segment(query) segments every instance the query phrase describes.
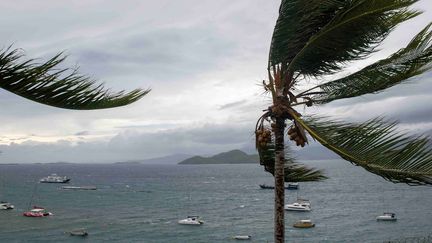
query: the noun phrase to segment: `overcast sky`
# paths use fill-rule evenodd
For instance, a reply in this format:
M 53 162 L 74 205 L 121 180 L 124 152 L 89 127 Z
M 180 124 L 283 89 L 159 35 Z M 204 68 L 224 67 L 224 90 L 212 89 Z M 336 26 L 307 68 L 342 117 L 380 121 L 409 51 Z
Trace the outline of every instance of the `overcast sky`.
M 169 0 L 149 1 L 145 0 L 105 1 L 16 0 L 12 1 L 0 1 L 0 47 L 5 48 L 12 44 L 14 48 L 22 48 L 28 57 L 46 59 L 63 50 L 69 56 L 67 66 L 80 66 L 81 72 L 105 83 L 106 87 L 115 90 L 140 88 L 152 88 L 152 92 L 141 100 L 127 107 L 96 111 L 72 111 L 44 106 L 0 90 L 0 163 L 20 163 L 65 161 L 74 162 L 110 162 L 150 158 L 180 153 L 206 155 L 234 149 L 253 151 L 253 131 L 256 119 L 269 104 L 269 97 L 263 96 L 259 83 L 265 78 L 269 45 L 280 1 L 248 0 L 189 0 L 175 1 Z M 355 99 L 338 101 L 322 107 L 313 108 L 311 112 L 363 121 L 374 116 L 384 115 L 401 121 L 401 128 L 411 132 L 432 132 L 432 111 L 431 104 L 432 72 L 413 79 L 409 83 L 380 94 L 363 96 Z M 338 75 L 344 75 L 359 69 L 363 66 L 385 57 L 407 44 L 411 37 L 432 20 L 432 4 L 427 0 L 422 0 L 414 6 L 424 11 L 424 14 L 399 26 L 381 46 L 381 51 L 366 60 L 352 64 L 350 68 Z

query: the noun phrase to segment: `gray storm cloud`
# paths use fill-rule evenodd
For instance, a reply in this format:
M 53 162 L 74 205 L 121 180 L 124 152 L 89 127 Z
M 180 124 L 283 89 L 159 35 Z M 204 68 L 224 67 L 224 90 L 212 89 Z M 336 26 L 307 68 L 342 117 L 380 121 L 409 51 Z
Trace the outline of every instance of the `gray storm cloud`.
M 149 158 L 179 153 L 206 155 L 238 148 L 253 152 L 253 131 L 256 119 L 269 103 L 258 84 L 266 77 L 266 68 L 270 39 L 277 15 L 279 1 L 240 0 L 234 1 L 223 0 L 145 1 L 132 0 L 122 1 L 78 1 L 66 2 L 50 0 L 38 2 L 28 0 L 0 1 L 0 47 L 6 47 L 13 43 L 15 48 L 23 48 L 30 58 L 40 57 L 44 60 L 62 50 L 69 56 L 67 66 L 80 66 L 81 72 L 104 82 L 106 86 L 114 90 L 152 87 L 153 91 L 141 101 L 130 106 L 117 109 L 88 112 L 62 110 L 36 104 L 0 89 L 0 150 L 0 163 L 19 163 L 64 161 L 75 162 L 111 162 Z M 338 101 L 311 110 L 322 115 L 328 115 L 352 121 L 361 121 L 381 115 L 401 121 L 401 128 L 416 133 L 432 131 L 431 100 L 432 72 L 376 95 L 367 95 L 355 99 Z M 381 46 L 382 50 L 363 62 L 354 63 L 352 68 L 343 73 L 349 73 L 388 55 L 402 47 L 432 19 L 432 7 L 427 0 L 423 0 L 415 5 L 426 13 L 400 26 Z

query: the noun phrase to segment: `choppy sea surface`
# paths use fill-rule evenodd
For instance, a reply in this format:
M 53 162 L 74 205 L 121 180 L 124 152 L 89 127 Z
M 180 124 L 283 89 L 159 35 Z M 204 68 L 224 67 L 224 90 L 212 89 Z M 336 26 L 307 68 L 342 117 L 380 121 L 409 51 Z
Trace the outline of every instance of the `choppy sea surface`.
M 74 164 L 33 164 L 29 165 L 0 165 L 0 200 L 6 200 L 14 204 L 17 209 L 9 211 L 0 210 L 0 242 L 207 242 L 234 242 L 233 235 L 252 235 L 252 242 L 273 242 L 273 190 L 259 189 L 259 183 L 272 184 L 272 176 L 264 171 L 259 165 L 129 165 L 120 164 L 104 165 Z M 312 212 L 286 212 L 286 242 L 379 242 L 431 235 L 432 231 L 432 187 L 413 187 L 388 182 L 346 162 L 336 161 L 309 161 L 308 164 L 324 169 L 330 179 L 323 182 L 300 183 L 300 190 L 286 191 L 286 202 L 292 202 L 298 197 L 310 199 L 312 204 Z M 52 173 L 72 177 L 70 185 L 90 185 L 99 187 L 97 191 L 70 191 L 59 189 L 64 184 L 44 184 L 36 183 L 39 179 Z M 43 218 L 23 218 L 22 213 L 28 209 L 29 204 L 43 206 L 55 215 Z M 189 215 L 198 215 L 206 222 L 201 226 L 178 225 L 177 221 Z M 317 227 L 310 229 L 294 229 L 291 224 L 300 219 L 312 219 Z M 397 222 L 376 222 L 375 217 L 385 211 L 395 212 L 398 218 Z M 85 238 L 77 238 L 63 233 L 75 228 L 86 228 L 90 235 Z

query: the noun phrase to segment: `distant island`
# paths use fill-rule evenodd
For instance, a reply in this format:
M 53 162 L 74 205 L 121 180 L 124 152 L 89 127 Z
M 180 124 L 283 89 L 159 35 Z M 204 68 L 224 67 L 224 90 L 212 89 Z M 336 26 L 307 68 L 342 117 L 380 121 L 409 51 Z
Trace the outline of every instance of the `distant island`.
M 251 155 L 247 154 L 244 152 L 240 150 L 233 150 L 231 151 L 217 154 L 213 156 L 209 157 L 195 156 L 184 160 L 177 164 L 233 164 L 241 164 L 258 163 L 259 159 L 258 155 L 257 154 Z

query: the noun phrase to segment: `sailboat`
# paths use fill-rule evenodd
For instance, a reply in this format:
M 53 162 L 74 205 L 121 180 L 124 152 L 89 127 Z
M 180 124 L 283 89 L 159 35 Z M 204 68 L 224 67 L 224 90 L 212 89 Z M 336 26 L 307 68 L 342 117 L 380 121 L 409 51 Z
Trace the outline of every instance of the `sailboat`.
M 34 207 L 28 211 L 23 213 L 23 216 L 30 217 L 44 217 L 54 215 L 50 212 L 47 212 L 45 208 L 36 206 L 32 206 Z
M 4 201 L 0 201 L 0 210 L 9 210 L 14 209 L 14 205 L 11 204 L 11 203 Z M 3 186 L 4 183 L 2 183 Z M 3 180 L 1 181 L 3 182 Z
M 381 215 L 378 215 L 376 218 L 377 221 L 389 221 L 393 222 L 397 221 L 397 218 L 395 213 L 391 212 L 385 212 Z M 383 205 L 387 208 L 388 208 L 388 204 L 389 203 L 385 202 L 385 198 L 383 194 L 381 194 L 381 200 Z
M 285 210 L 290 211 L 301 211 L 306 212 L 311 211 L 311 204 L 309 200 L 308 199 L 300 198 L 298 196 L 298 191 L 297 194 L 297 199 L 294 203 L 285 205 Z
M 199 216 L 187 216 L 187 218 L 179 220 L 178 223 L 178 224 L 187 225 L 201 225 L 205 222 L 201 220 L 200 221 Z M 191 201 L 191 196 L 189 193 L 189 204 Z
M 37 190 L 37 182 L 35 185 L 31 199 L 29 203 L 29 211 L 24 212 L 23 215 L 23 216 L 28 217 L 44 217 L 54 215 L 50 212 L 46 211 L 46 209 L 42 207 L 38 206 L 32 206 L 31 207 L 34 196 Z

